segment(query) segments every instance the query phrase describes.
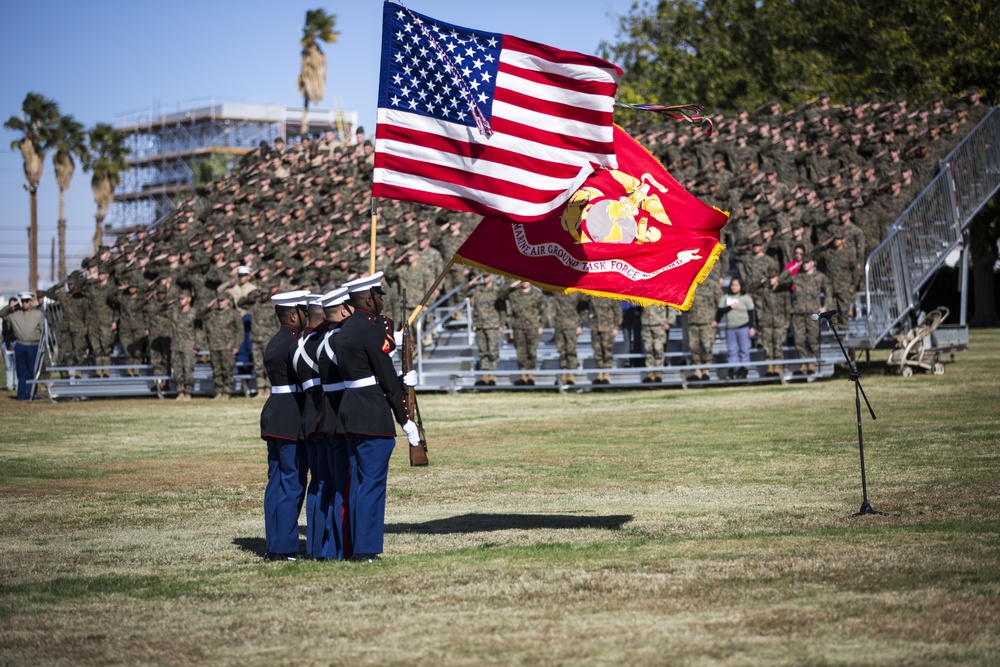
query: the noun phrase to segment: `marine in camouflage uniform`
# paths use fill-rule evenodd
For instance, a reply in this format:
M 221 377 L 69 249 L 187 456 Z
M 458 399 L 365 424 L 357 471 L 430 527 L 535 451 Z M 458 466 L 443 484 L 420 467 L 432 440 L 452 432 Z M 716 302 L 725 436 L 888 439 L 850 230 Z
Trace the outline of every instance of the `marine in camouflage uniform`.
M 499 338 L 503 328 L 502 313 L 500 306 L 502 299 L 501 288 L 496 285 L 492 274 L 486 274 L 480 278 L 472 279 L 461 292 L 463 298 L 469 298 L 473 306 L 472 322 L 475 332 L 477 346 L 479 353 L 479 371 L 496 371 L 499 359 Z M 492 374 L 485 374 L 475 383 L 481 386 L 485 385 L 494 386 L 497 378 Z
M 261 291 L 250 292 L 243 301 L 242 307 L 248 310 L 251 314 L 251 349 L 256 382 L 257 398 L 265 399 L 270 392 L 270 385 L 268 377 L 265 371 L 263 356 L 267 345 L 273 333 L 275 318 L 275 311 L 274 304 L 270 299 L 269 293 Z
M 754 253 L 744 264 L 743 283 L 754 301 L 756 328 L 759 344 L 767 361 L 783 360 L 785 341 L 789 324 L 789 305 L 787 291 L 775 292 L 771 279 L 776 278 L 781 272 L 777 260 L 764 251 L 765 246 L 758 242 L 753 245 Z M 780 365 L 768 364 L 765 377 L 777 377 L 780 373 Z
M 87 351 L 87 346 L 83 311 L 86 306 L 86 300 L 80 289 L 78 284 L 70 283 L 70 292 L 60 295 L 59 301 L 62 308 L 62 321 L 64 337 L 60 339 L 60 349 L 64 363 L 70 366 L 78 366 L 83 364 Z
M 211 304 L 201 315 L 205 335 L 207 339 L 213 375 L 215 400 L 228 400 L 233 387 L 233 370 L 235 362 L 235 356 L 243 340 L 243 322 L 238 310 L 231 307 L 231 298 L 228 293 L 221 292 L 217 295 L 215 304 Z
M 561 375 L 561 382 L 571 385 L 575 383 L 574 370 L 578 368 L 577 338 L 582 331 L 583 317 L 586 307 L 578 293 L 554 293 L 549 295 L 549 301 L 552 306 L 552 320 L 554 341 L 559 355 L 560 369 L 570 371 Z
M 851 211 L 846 211 L 841 217 L 842 224 L 840 230 L 843 234 L 845 239 L 845 245 L 852 255 L 856 266 L 855 273 L 856 281 L 854 285 L 855 289 L 860 288 L 864 277 L 864 264 L 867 258 L 867 243 L 866 236 L 862 228 L 854 222 Z
M 88 334 L 91 346 L 95 356 L 94 362 L 96 366 L 110 366 L 111 358 L 115 336 L 114 328 L 116 317 L 112 304 L 115 297 L 114 288 L 109 282 L 107 270 L 102 266 L 98 282 L 90 284 L 88 292 L 89 300 L 87 312 Z M 107 376 L 107 370 L 98 371 L 98 375 Z
M 692 365 L 704 365 L 711 364 L 713 360 L 712 351 L 716 330 L 711 324 L 714 320 L 717 305 L 724 293 L 713 271 L 705 281 L 696 288 L 691 306 L 687 312 L 687 326 L 688 344 Z M 697 381 L 710 379 L 711 375 L 710 370 L 695 370 L 688 379 Z
M 503 293 L 510 307 L 510 321 L 512 328 L 519 369 L 526 372 L 513 384 L 518 385 L 534 385 L 533 372 L 537 364 L 537 351 L 544 314 L 544 299 L 541 291 L 529 283 L 520 281 L 504 288 Z
M 145 303 L 146 327 L 149 331 L 149 352 L 154 375 L 171 375 L 171 346 L 173 328 L 167 289 L 164 285 L 160 285 L 155 292 Z
M 808 256 L 802 263 L 797 273 L 792 275 L 790 270 L 783 271 L 777 282 L 779 288 L 790 287 L 793 292 L 792 323 L 795 333 L 796 354 L 801 358 L 818 355 L 819 350 L 819 322 L 812 319 L 812 315 L 822 308 L 821 294 L 830 294 L 830 284 L 826 275 L 816 269 L 815 260 Z M 795 374 L 814 373 L 816 369 L 815 363 L 802 363 Z
M 171 327 L 170 341 L 171 351 L 171 367 L 175 382 L 177 394 L 176 399 L 183 401 L 190 400 L 193 389 L 195 358 L 195 310 L 192 305 L 192 292 L 186 291 L 181 293 L 177 304 L 171 311 L 170 323 Z
M 118 296 L 117 305 L 119 314 L 118 337 L 129 364 L 137 365 L 143 362 L 147 340 L 144 307 L 138 292 L 138 286 L 134 284 L 129 284 L 127 292 Z
M 622 321 L 622 310 L 619 302 L 612 299 L 593 297 L 590 301 L 591 318 L 589 324 L 592 348 L 595 360 L 595 364 L 598 369 L 604 369 L 611 368 L 613 363 L 613 350 L 614 340 Z M 593 384 L 610 384 L 610 373 L 600 370 Z
M 642 342 L 646 368 L 658 367 L 664 365 L 666 347 L 669 328 L 676 323 L 676 314 L 674 310 L 666 306 L 656 305 L 643 306 L 640 317 Z M 661 370 L 648 371 L 642 382 L 662 382 L 663 374 Z
M 853 308 L 855 288 L 858 280 L 858 268 L 854 254 L 847 246 L 841 226 L 834 231 L 833 241 L 830 247 L 823 251 L 820 256 L 823 261 L 826 274 L 830 283 L 831 291 L 827 293 L 827 299 L 828 309 L 834 309 L 838 311 L 834 318 L 834 324 L 840 328 L 846 327 L 850 315 Z

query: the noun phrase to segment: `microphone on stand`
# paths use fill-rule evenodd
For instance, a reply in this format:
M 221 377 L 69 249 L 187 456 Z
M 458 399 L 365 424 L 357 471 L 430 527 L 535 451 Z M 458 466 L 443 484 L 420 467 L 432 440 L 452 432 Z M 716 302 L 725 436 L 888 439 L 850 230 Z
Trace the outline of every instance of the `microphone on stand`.
M 819 313 L 812 314 L 811 318 L 814 321 L 818 321 L 822 319 L 828 321 L 832 319 L 834 315 L 836 315 L 838 311 L 834 309 L 835 310 L 829 310 Z

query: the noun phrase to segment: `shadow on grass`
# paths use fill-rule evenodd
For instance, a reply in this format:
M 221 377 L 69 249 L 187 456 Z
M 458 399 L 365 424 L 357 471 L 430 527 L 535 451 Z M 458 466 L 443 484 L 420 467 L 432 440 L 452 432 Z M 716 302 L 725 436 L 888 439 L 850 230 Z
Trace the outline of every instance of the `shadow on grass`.
M 403 523 L 387 524 L 384 532 L 388 534 L 419 533 L 426 534 L 454 534 L 488 532 L 512 529 L 586 529 L 619 530 L 626 523 L 633 519 L 632 515 L 587 516 L 531 514 L 483 514 L 473 513 L 420 523 Z M 232 540 L 233 544 L 243 551 L 262 557 L 266 554 L 265 538 L 259 537 L 237 537 Z M 300 535 L 304 535 L 306 527 L 299 525 Z
M 386 524 L 385 533 L 407 533 L 446 534 L 488 532 L 512 529 L 574 529 L 593 528 L 607 530 L 619 530 L 626 523 L 634 518 L 630 515 L 588 516 L 531 514 L 485 514 L 473 513 L 420 523 L 404 523 Z
M 248 552 L 261 557 L 264 557 L 266 553 L 266 543 L 264 538 L 260 537 L 238 537 L 233 539 L 232 543 L 243 551 Z

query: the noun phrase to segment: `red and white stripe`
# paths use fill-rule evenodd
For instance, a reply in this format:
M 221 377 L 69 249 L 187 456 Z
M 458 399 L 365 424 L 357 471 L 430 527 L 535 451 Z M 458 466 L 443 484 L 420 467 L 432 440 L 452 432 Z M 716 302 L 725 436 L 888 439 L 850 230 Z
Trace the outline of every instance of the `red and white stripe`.
M 377 118 L 373 196 L 419 202 L 444 208 L 483 214 L 500 214 L 520 222 L 534 221 L 561 207 L 596 167 L 617 167 L 613 143 L 613 100 L 621 70 L 600 58 L 567 51 L 504 35 L 492 110 L 491 137 L 482 136 L 477 129 L 400 110 L 379 108 Z

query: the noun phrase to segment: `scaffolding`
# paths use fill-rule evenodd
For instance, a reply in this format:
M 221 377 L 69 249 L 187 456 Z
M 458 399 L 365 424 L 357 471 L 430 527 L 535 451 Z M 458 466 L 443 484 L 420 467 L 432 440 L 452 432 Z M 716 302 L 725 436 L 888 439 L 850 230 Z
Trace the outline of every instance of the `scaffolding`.
M 216 154 L 227 155 L 230 167 L 239 157 L 258 148 L 262 141 L 272 144 L 279 137 L 288 141 L 289 135 L 298 136 L 302 112 L 301 108 L 197 100 L 180 105 L 173 113 L 162 113 L 157 109 L 120 115 L 114 123 L 116 129 L 126 134 L 126 145 L 129 151 L 129 169 L 123 174 L 107 218 L 106 229 L 110 233 L 145 227 L 169 214 L 181 202 L 194 194 L 194 169 L 198 162 Z M 330 131 L 337 139 L 348 139 L 357 123 L 357 113 L 338 110 L 309 109 L 307 135 L 318 136 Z

